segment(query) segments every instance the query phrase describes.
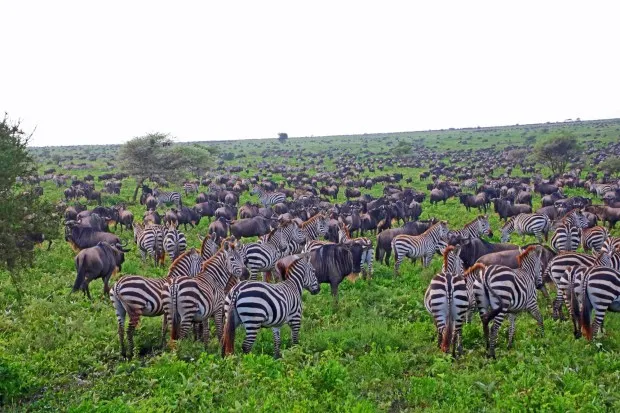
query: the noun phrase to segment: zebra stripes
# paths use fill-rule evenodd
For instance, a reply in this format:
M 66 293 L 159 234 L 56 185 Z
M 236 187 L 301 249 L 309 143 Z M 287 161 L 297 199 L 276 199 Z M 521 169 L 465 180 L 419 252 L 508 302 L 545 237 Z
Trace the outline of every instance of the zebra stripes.
M 225 295 L 225 289 L 232 278 L 240 279 L 243 269 L 243 261 L 234 242 L 225 241 L 221 249 L 202 266 L 203 271 L 194 277 L 183 276 L 172 279 L 164 290 L 162 294 L 166 316 L 164 322 L 171 324 L 171 340 L 176 340 L 184 338 L 190 330 L 193 324 L 202 323 L 203 343 L 208 345 L 209 337 L 209 327 L 208 320 L 210 316 L 214 318 L 218 339 L 221 339 L 223 323 L 223 310 Z
M 183 186 L 183 188 L 186 194 L 186 196 L 190 194 L 188 193 L 198 193 L 198 184 L 194 183 L 184 183 Z
M 151 256 L 154 260 L 155 266 L 163 265 L 165 257 L 165 252 L 163 248 L 163 241 L 166 228 L 164 226 L 152 224 L 145 227 L 139 223 L 134 223 L 133 227 L 134 233 L 134 240 L 136 243 L 141 254 L 142 260 L 145 261 L 147 256 Z
M 604 241 L 602 248 L 601 246 L 602 251 L 608 252 L 612 252 L 618 250 L 620 250 L 620 237 L 610 236 Z
M 151 278 L 135 275 L 127 275 L 121 278 L 112 288 L 110 292 L 110 298 L 113 303 L 118 323 L 118 332 L 122 357 L 132 358 L 134 346 L 133 336 L 141 316 L 154 317 L 164 314 L 164 304 L 162 298 L 162 293 L 170 280 L 180 276 L 192 276 L 199 273 L 202 261 L 196 250 L 192 248 L 180 256 L 172 264 L 166 278 Z M 125 319 L 128 315 L 129 323 L 127 330 L 127 338 L 129 351 L 127 355 L 124 339 L 125 329 Z M 164 322 L 162 328 L 162 346 L 165 341 L 166 323 Z
M 293 346 L 298 344 L 302 312 L 302 302 L 301 295 L 304 288 L 309 290 L 311 294 L 317 294 L 320 290 L 314 269 L 310 263 L 310 255 L 296 259 L 287 269 L 284 282 L 276 284 L 254 281 L 240 283 L 231 289 L 225 300 L 225 320 L 224 335 L 222 341 L 222 349 L 223 357 L 234 353 L 235 330 L 241 323 L 245 327 L 246 335 L 242 348 L 244 353 L 249 353 L 256 339 L 257 334 L 261 327 L 272 327 L 274 339 L 274 358 L 280 358 L 280 327 L 286 323 L 290 326 Z
M 268 192 L 256 184 L 252 189 L 251 193 L 258 195 L 261 203 L 266 207 L 268 207 L 278 203 L 282 203 L 286 201 L 286 196 L 284 193 L 276 192 Z
M 395 275 L 398 275 L 398 271 L 401 264 L 405 257 L 415 258 L 422 257 L 424 268 L 429 265 L 433 255 L 439 246 L 446 245 L 444 240 L 448 233 L 447 221 L 441 221 L 435 224 L 422 234 L 417 236 L 412 236 L 404 234 L 397 235 L 392 241 L 391 245 L 394 252 L 395 260 Z
M 218 237 L 216 233 L 212 233 L 207 236 L 203 238 L 200 235 L 198 236 L 201 242 L 200 254 L 203 261 L 206 261 L 217 253 L 220 247 L 217 239 Z
M 599 226 L 594 226 L 596 227 L 582 229 L 581 238 L 581 242 L 582 248 L 586 251 L 593 251 L 597 253 L 600 252 L 603 245 L 609 236 L 609 232 L 605 227 Z
M 531 214 L 522 213 L 509 219 L 507 223 L 501 228 L 501 242 L 508 242 L 511 233 L 515 232 L 523 237 L 523 241 L 526 234 L 537 236 L 538 243 L 542 243 L 542 235 L 545 234 L 545 240 L 547 239 L 551 224 L 549 217 L 547 215 L 535 213 Z
M 492 230 L 489 223 L 488 216 L 484 215 L 480 215 L 473 221 L 465 225 L 462 229 L 458 230 L 453 230 L 449 231 L 449 237 L 455 237 L 458 239 L 471 239 L 480 238 L 482 235 L 493 236 Z
M 180 193 L 174 191 L 170 192 L 162 192 L 156 187 L 153 191 L 153 196 L 157 199 L 158 203 L 157 206 L 163 204 L 167 204 L 174 203 L 179 209 L 182 205 L 182 201 Z
M 165 233 L 163 240 L 163 248 L 165 252 L 170 258 L 173 261 L 181 254 L 186 251 L 187 245 L 187 241 L 184 233 L 178 230 L 171 224 Z
M 581 242 L 581 228 L 573 225 L 567 222 L 559 225 L 551 239 L 551 247 L 557 252 L 572 252 L 577 250 Z
M 543 322 L 537 303 L 536 289 L 542 287 L 541 260 L 542 246 L 530 246 L 518 256 L 519 268 L 515 270 L 499 265 L 491 265 L 487 267 L 480 263 L 474 266 L 482 269 L 481 279 L 474 284 L 474 292 L 483 324 L 483 330 L 489 355 L 494 358 L 498 332 L 505 317 L 508 316 L 510 323 L 508 335 L 508 348 L 512 347 L 515 329 L 516 312 L 528 311 L 537 322 L 542 336 L 544 332 Z M 493 324 L 490 335 L 488 325 L 492 320 Z
M 612 303 L 620 298 L 620 271 L 608 267 L 598 266 L 586 269 L 582 276 L 581 283 L 581 304 L 580 313 L 581 329 L 587 340 L 592 340 L 597 334 L 603 323 L 606 311 L 608 310 Z M 594 323 L 591 322 L 591 314 L 594 310 Z
M 319 213 L 310 218 L 301 224 L 301 230 L 304 235 L 307 242 L 312 240 L 316 240 L 323 236 L 327 233 L 329 226 L 329 217 L 327 217 L 323 214 Z
M 469 296 L 465 279 L 463 277 L 463 263 L 459 256 L 461 246 L 448 246 L 444 252 L 444 263 L 442 272 L 434 276 L 424 296 L 424 303 L 427 310 L 433 317 L 437 331 L 438 345 L 443 352 L 448 352 L 452 343 L 452 353 L 454 357 L 457 351 L 462 355 L 462 325 L 469 307 Z

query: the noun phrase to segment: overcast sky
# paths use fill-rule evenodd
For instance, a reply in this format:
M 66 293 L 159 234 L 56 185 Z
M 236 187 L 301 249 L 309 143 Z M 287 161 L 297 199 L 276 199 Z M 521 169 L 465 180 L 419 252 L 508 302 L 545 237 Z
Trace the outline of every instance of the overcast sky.
M 507 124 L 620 117 L 620 1 L 520 1 L 516 2 L 440 1 L 225 1 L 57 1 L 1 0 L 0 110 L 21 121 L 27 131 L 37 126 L 33 145 L 121 143 L 132 137 L 156 131 L 169 132 L 181 141 L 253 138 L 275 138 L 280 131 L 293 136 L 348 134 Z

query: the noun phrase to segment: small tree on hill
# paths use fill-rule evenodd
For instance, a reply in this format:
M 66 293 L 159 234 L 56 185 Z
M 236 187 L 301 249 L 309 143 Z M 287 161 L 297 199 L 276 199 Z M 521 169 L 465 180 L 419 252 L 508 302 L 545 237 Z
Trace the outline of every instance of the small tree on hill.
M 278 133 L 278 139 L 280 143 L 283 143 L 288 140 L 288 134 L 286 133 Z
M 616 157 L 609 157 L 601 162 L 598 167 L 600 171 L 607 174 L 611 176 L 620 177 L 620 158 Z
M 33 235 L 42 234 L 48 241 L 58 236 L 58 218 L 55 213 L 55 208 L 51 203 L 36 195 L 35 191 L 26 187 L 17 188 L 15 184 L 17 177 L 24 177 L 36 174 L 36 165 L 27 149 L 27 145 L 31 136 L 27 136 L 20 128 L 19 123 L 11 124 L 6 114 L 0 124 L 0 190 L 0 268 L 8 271 L 20 297 L 21 289 L 19 281 L 19 273 L 21 269 L 32 264 L 34 253 Z
M 549 167 L 554 175 L 559 175 L 564 172 L 571 159 L 577 156 L 579 152 L 579 146 L 576 137 L 572 134 L 564 132 L 547 140 L 540 142 L 535 146 L 533 155 L 535 160 Z
M 217 153 L 217 149 L 213 147 L 194 145 L 180 145 L 173 147 L 172 151 L 177 157 L 183 160 L 182 169 L 192 175 L 193 177 L 200 178 L 204 173 L 213 161 L 213 155 Z

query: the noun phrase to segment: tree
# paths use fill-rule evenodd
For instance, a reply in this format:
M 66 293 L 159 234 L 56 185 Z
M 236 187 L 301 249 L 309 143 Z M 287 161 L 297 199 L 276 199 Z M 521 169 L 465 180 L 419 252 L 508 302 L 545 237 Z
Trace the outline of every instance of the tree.
M 513 149 L 508 152 L 506 156 L 507 159 L 514 162 L 518 164 L 522 163 L 528 155 L 528 151 L 525 149 Z
M 408 154 L 412 151 L 412 146 L 410 143 L 403 141 L 399 141 L 397 145 L 393 148 L 392 147 L 392 152 L 397 155 L 401 155 Z
M 36 174 L 36 164 L 26 148 L 31 135 L 27 136 L 20 128 L 19 123 L 11 124 L 6 113 L 0 125 L 0 187 L 0 255 L 0 268 L 8 271 L 20 297 L 21 289 L 19 281 L 19 273 L 21 269 L 31 265 L 34 255 L 34 248 L 33 235 L 41 234 L 50 241 L 58 236 L 58 219 L 54 205 L 38 196 L 32 188 L 15 186 L 17 177 L 24 177 Z
M 153 133 L 140 137 L 133 138 L 122 146 L 120 152 L 120 159 L 123 170 L 136 179 L 136 187 L 133 196 L 133 201 L 135 202 L 139 190 L 145 181 L 157 176 L 169 180 L 175 180 L 181 176 L 184 170 L 184 159 L 171 150 L 172 140 L 168 134 L 158 133 Z
M 288 140 L 288 134 L 286 133 L 278 133 L 278 139 L 280 143 L 283 143 Z
M 217 149 L 214 147 L 194 145 L 180 145 L 173 147 L 172 152 L 178 157 L 183 160 L 182 168 L 196 178 L 200 178 L 204 173 L 213 160 L 213 155 L 217 153 Z
M 554 175 L 559 175 L 563 173 L 571 159 L 577 156 L 580 149 L 576 138 L 572 133 L 563 132 L 537 144 L 534 149 L 533 155 L 535 160 L 549 167 Z
M 599 170 L 611 176 L 620 177 L 620 158 L 616 157 L 609 157 L 603 161 L 598 165 Z

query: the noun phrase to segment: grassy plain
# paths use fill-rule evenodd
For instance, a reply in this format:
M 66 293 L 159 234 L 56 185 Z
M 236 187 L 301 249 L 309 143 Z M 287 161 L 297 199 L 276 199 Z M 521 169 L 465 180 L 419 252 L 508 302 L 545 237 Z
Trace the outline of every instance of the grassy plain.
M 159 349 L 160 319 L 144 318 L 136 334 L 137 357 L 131 362 L 119 358 L 115 313 L 108 298 L 101 295 L 101 281 L 92 282 L 93 301 L 69 292 L 75 276 L 73 253 L 67 244 L 57 239 L 50 251 L 38 250 L 34 267 L 22 274 L 24 293 L 20 302 L 7 273 L 0 273 L 0 410 L 13 411 L 311 411 L 508 411 L 539 410 L 562 411 L 620 411 L 620 318 L 611 313 L 606 321 L 607 335 L 593 343 L 573 339 L 570 323 L 552 321 L 548 302 L 541 298 L 546 336 L 537 335 L 535 321 L 526 315 L 518 316 L 515 348 L 507 351 L 505 334 L 500 335 L 497 360 L 486 359 L 479 318 L 464 327 L 464 357 L 454 361 L 436 348 L 433 323 L 421 300 L 430 279 L 440 268 L 439 257 L 425 270 L 406 261 L 397 279 L 390 268 L 376 263 L 373 280 L 341 284 L 339 306 L 333 307 L 328 285 L 316 297 L 305 293 L 300 346 L 291 347 L 289 328 L 283 329 L 283 359 L 272 359 L 272 332 L 263 329 L 251 354 L 221 359 L 215 338 L 206 349 L 191 340 L 183 340 L 175 351 Z M 440 151 L 524 144 L 527 139 L 541 139 L 561 128 L 571 129 L 584 142 L 595 139 L 601 143 L 619 139 L 620 122 L 614 121 L 353 136 L 291 139 L 283 145 L 274 140 L 213 143 L 222 151 L 242 156 L 226 163 L 250 169 L 240 176 L 254 175 L 257 162 L 297 165 L 296 156 L 262 156 L 263 151 L 285 150 L 309 153 L 327 151 L 334 156 L 323 160 L 330 167 L 339 156 L 360 156 L 365 149 L 383 159 L 400 140 L 419 143 Z M 72 172 L 79 176 L 103 173 L 106 160 L 114 162 L 117 147 L 84 147 L 36 149 L 43 170 L 51 165 L 51 155 L 74 156 L 74 162 L 99 154 L 91 169 Z M 445 205 L 432 206 L 425 200 L 422 219 L 433 216 L 448 220 L 451 228 L 459 228 L 477 216 L 452 199 Z M 127 254 L 123 273 L 163 276 L 165 271 L 141 262 L 135 247 Z M 427 184 L 417 179 L 422 169 L 388 167 L 368 176 L 399 171 L 414 180 L 412 186 L 423 190 Z M 130 199 L 134 180 L 126 179 L 120 196 L 103 198 L 106 205 Z M 199 246 L 197 234 L 205 234 L 209 223 L 204 219 L 196 229 L 187 231 L 189 244 Z M 45 197 L 57 201 L 63 190 L 44 182 Z M 490 212 L 496 242 L 500 225 L 496 215 Z M 139 218 L 144 209 L 139 205 L 129 206 Z M 380 196 L 382 185 L 375 185 L 369 193 Z M 237 354 L 243 334 L 240 329 L 237 339 Z M 131 241 L 132 234 L 124 231 L 122 238 Z M 540 206 L 540 197 L 535 197 L 534 208 Z M 586 194 L 576 188 L 569 194 Z M 241 202 L 251 198 L 245 193 Z M 194 204 L 190 196 L 185 203 Z

